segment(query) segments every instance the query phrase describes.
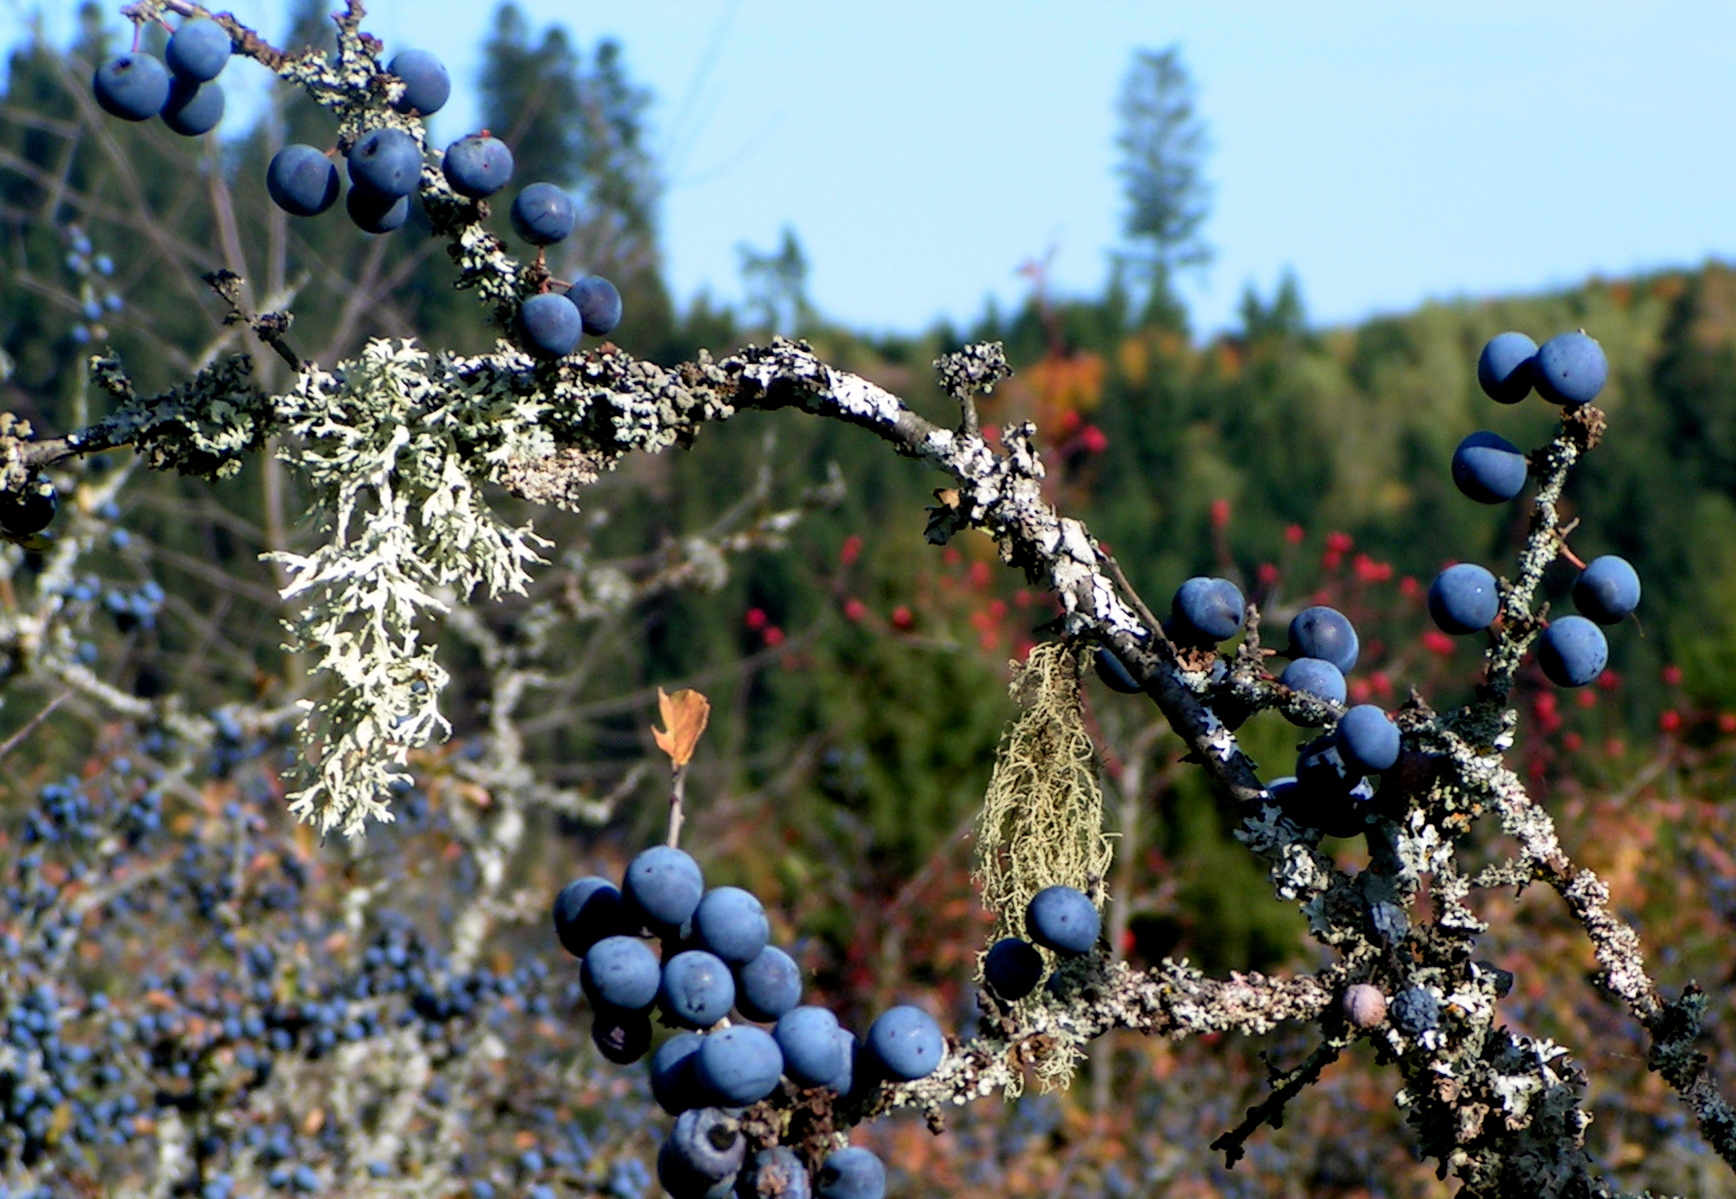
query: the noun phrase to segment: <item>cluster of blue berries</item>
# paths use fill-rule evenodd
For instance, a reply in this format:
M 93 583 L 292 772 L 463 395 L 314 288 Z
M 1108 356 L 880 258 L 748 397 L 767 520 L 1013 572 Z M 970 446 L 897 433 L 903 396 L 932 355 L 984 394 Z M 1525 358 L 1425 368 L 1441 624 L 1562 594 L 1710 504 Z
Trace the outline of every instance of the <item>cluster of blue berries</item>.
M 1199 576 L 1185 581 L 1172 598 L 1171 618 L 1164 622 L 1165 633 L 1176 646 L 1193 649 L 1211 649 L 1235 635 L 1242 626 L 1245 613 L 1244 597 L 1237 585 L 1227 579 Z M 1095 653 L 1095 670 L 1101 681 L 1112 690 L 1127 694 L 1139 693 L 1143 689 L 1118 656 L 1101 646 Z M 1222 677 L 1225 669 L 1220 661 L 1213 665 L 1213 682 Z
M 163 60 L 137 50 L 116 57 L 98 66 L 93 79 L 93 90 L 100 107 L 117 118 L 138 122 L 158 116 L 176 134 L 191 137 L 207 134 L 219 124 L 225 111 L 225 96 L 216 81 L 232 54 L 230 34 L 214 20 L 202 17 L 187 20 L 169 36 Z
M 138 50 L 111 60 L 98 68 L 92 84 L 101 107 L 120 118 L 137 121 L 160 115 L 175 131 L 194 136 L 215 128 L 223 113 L 223 93 L 214 81 L 233 52 L 229 34 L 211 18 L 188 19 L 170 37 L 166 52 L 167 65 Z M 365 132 L 346 152 L 349 186 L 344 207 L 355 226 L 370 234 L 383 235 L 403 227 L 410 217 L 410 201 L 422 182 L 425 150 L 420 138 L 402 128 L 383 126 Z M 564 293 L 544 289 L 524 299 L 517 314 L 517 330 L 527 348 L 542 357 L 561 358 L 575 352 L 583 335 L 604 336 L 616 329 L 623 314 L 621 295 L 608 279 L 589 274 L 568 285 Z M 297 143 L 283 147 L 267 165 L 266 188 L 273 203 L 293 216 L 312 217 L 330 210 L 343 190 L 334 157 L 312 145 Z M 492 196 L 510 182 L 515 164 L 509 147 L 485 131 L 458 139 L 442 155 L 441 172 L 454 192 L 473 201 Z M 570 194 L 555 184 L 540 181 L 520 190 L 511 208 L 511 224 L 521 239 L 543 251 L 571 236 L 577 218 Z M 439 111 L 451 96 L 450 76 L 438 57 L 413 48 L 396 54 L 386 71 L 402 88 L 392 107 L 408 116 L 425 117 Z
M 1401 745 L 1400 729 L 1377 704 L 1360 704 L 1347 709 L 1332 732 L 1309 741 L 1300 749 L 1295 775 L 1275 781 L 1269 789 L 1284 813 L 1304 826 L 1318 828 L 1330 835 L 1347 836 L 1361 830 L 1376 794 L 1369 776 L 1388 771 L 1398 762 Z M 1334 608 L 1317 604 L 1296 614 L 1289 625 L 1289 664 L 1279 679 L 1282 684 L 1335 705 L 1345 703 L 1347 692 L 1346 676 L 1359 659 L 1360 643 L 1352 621 Z M 1300 717 L 1291 717 L 1293 723 L 1304 723 Z
M 983 979 L 991 994 L 1006 1002 L 1017 1002 L 1032 993 L 1043 980 L 1046 965 L 1036 946 L 1042 946 L 1063 957 L 1075 957 L 1088 953 L 1097 944 L 1101 931 L 1101 915 L 1088 896 L 1071 886 L 1053 885 L 1038 892 L 1027 905 L 1026 926 L 1032 941 L 1017 937 L 1001 938 L 989 949 L 983 961 Z
M 1582 332 L 1561 333 L 1540 347 L 1523 333 L 1505 332 L 1490 340 L 1480 354 L 1477 379 L 1489 398 L 1508 404 L 1520 402 L 1535 388 L 1544 399 L 1574 409 L 1592 402 L 1608 378 L 1607 360 L 1599 343 Z M 1641 590 L 1638 575 L 1625 559 L 1608 554 L 1587 564 L 1573 587 L 1573 599 L 1580 613 L 1553 620 L 1537 639 L 1538 664 L 1551 681 L 1562 686 L 1584 686 L 1599 677 L 1608 662 L 1608 642 L 1600 626 L 1618 623 L 1638 608 Z M 1491 432 L 1479 431 L 1467 436 L 1454 453 L 1452 464 L 1453 481 L 1466 496 L 1481 503 L 1503 503 L 1520 494 L 1530 470 L 1528 460 L 1515 445 Z M 1451 635 L 1467 635 L 1488 628 L 1499 615 L 1501 601 L 1494 574 L 1479 565 L 1461 562 L 1446 569 L 1433 581 L 1428 594 L 1428 609 L 1437 626 Z
M 872 1152 L 855 1146 L 831 1153 L 813 1170 L 789 1146 L 773 1145 L 752 1152 L 740 1121 L 745 1109 L 777 1094 L 822 1089 L 838 1097 L 863 1097 L 883 1081 L 909 1082 L 931 1075 L 946 1054 L 946 1040 L 932 1016 L 912 1005 L 893 1006 L 873 1021 L 862 1044 L 824 1007 L 802 1004 L 800 969 L 787 952 L 769 943 L 770 927 L 762 903 L 747 890 L 726 886 L 707 889 L 695 859 L 675 847 L 646 849 L 629 864 L 620 889 L 604 877 L 584 877 L 563 888 L 554 905 L 554 928 L 562 946 L 581 960 L 580 983 L 594 1013 L 593 1040 L 605 1057 L 621 1065 L 637 1061 L 651 1050 L 653 1007 L 676 1032 L 650 1055 L 652 1096 L 676 1121 L 658 1156 L 658 1176 L 673 1199 L 722 1199 L 733 1191 L 743 1199 L 882 1199 L 885 1169 Z M 660 959 L 647 940 L 661 941 Z

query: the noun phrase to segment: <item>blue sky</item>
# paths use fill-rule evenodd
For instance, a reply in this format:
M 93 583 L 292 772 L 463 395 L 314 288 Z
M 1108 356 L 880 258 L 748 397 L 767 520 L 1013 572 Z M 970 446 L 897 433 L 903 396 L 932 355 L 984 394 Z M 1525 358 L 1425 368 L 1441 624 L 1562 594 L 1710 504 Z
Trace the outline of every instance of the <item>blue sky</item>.
M 1451 0 L 1221 0 L 1195 4 L 1028 0 L 519 0 L 536 25 L 562 21 L 582 44 L 618 37 L 633 75 L 656 92 L 652 136 L 668 175 L 662 220 L 671 286 L 683 302 L 701 289 L 737 298 L 740 243 L 769 248 L 787 223 L 810 255 L 812 298 L 826 315 L 864 329 L 913 331 L 944 315 L 966 323 L 990 296 L 1015 304 L 1027 288 L 1016 268 L 1048 254 L 1056 288 L 1085 293 L 1101 287 L 1120 223 L 1112 102 L 1134 49 L 1180 44 L 1211 133 L 1212 265 L 1183 283 L 1197 329 L 1227 326 L 1246 285 L 1268 295 L 1285 269 L 1296 272 L 1312 320 L 1332 324 L 1439 298 L 1534 289 L 1736 252 L 1736 4 Z M 480 0 L 372 0 L 370 25 L 393 48 L 419 44 L 446 58 L 460 86 L 434 129 L 445 140 L 473 125 L 472 81 L 493 4 Z M 285 0 L 229 0 L 235 14 L 278 31 Z M 18 37 L 22 4 L 0 0 L 0 31 Z M 63 27 L 70 1 L 42 6 Z

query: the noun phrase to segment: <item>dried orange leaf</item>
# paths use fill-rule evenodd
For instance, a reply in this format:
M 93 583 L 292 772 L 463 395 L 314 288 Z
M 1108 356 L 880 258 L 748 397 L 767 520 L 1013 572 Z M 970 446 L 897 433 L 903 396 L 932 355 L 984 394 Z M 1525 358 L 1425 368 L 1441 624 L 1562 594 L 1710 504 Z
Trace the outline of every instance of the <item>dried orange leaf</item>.
M 659 688 L 659 708 L 664 727 L 652 729 L 657 746 L 670 757 L 674 768 L 679 769 L 686 766 L 692 758 L 696 745 L 708 722 L 710 707 L 709 702 L 702 693 L 690 689 L 678 691 L 672 697 Z

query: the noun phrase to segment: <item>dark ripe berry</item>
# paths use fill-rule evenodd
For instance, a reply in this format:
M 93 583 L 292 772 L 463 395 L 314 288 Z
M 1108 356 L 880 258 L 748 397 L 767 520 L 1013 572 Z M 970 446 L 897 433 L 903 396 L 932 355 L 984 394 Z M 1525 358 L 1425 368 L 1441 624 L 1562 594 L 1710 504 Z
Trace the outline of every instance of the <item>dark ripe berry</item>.
M 885 1168 L 879 1158 L 868 1149 L 852 1146 L 834 1152 L 826 1158 L 814 1180 L 814 1192 L 822 1199 L 885 1199 Z
M 1084 954 L 1096 944 L 1101 928 L 1101 917 L 1096 907 L 1085 894 L 1070 886 L 1056 885 L 1041 890 L 1030 900 L 1026 915 L 1026 930 L 1037 944 L 1062 954 Z
M 1041 954 L 1029 942 L 1017 937 L 1007 937 L 997 941 L 985 955 L 983 966 L 984 983 L 994 994 L 1006 1001 L 1015 1002 L 1030 994 L 1041 981 L 1045 968 Z
M 1588 403 L 1596 397 L 1606 382 L 1608 373 L 1607 359 L 1599 343 L 1582 332 L 1570 332 L 1551 338 L 1538 350 L 1536 360 L 1536 388 L 1545 399 L 1560 405 L 1577 406 Z
M 1304 823 L 1319 827 L 1316 821 L 1320 809 L 1347 793 L 1361 778 L 1349 771 L 1332 735 L 1315 738 L 1301 749 L 1297 762 L 1295 790 L 1297 809 L 1294 815 Z
M 769 940 L 769 924 L 760 900 L 741 888 L 726 886 L 707 891 L 694 914 L 694 931 L 701 945 L 719 958 L 731 964 L 744 964 L 754 959 L 766 946 Z
M 691 1108 L 702 1105 L 704 1098 L 694 1070 L 694 1058 L 703 1042 L 702 1034 L 684 1031 L 664 1042 L 652 1056 L 650 1064 L 650 1084 L 654 1099 L 668 1114 L 677 1115 Z
M 698 865 L 690 855 L 673 846 L 655 846 L 638 854 L 627 867 L 622 894 L 637 915 L 642 915 L 647 923 L 660 932 L 675 932 L 692 917 L 704 892 L 703 876 Z
M 620 892 L 607 880 L 593 875 L 570 883 L 558 895 L 553 908 L 553 919 L 557 937 L 564 948 L 576 957 L 582 957 L 599 939 L 624 933 Z
M 1283 685 L 1334 704 L 1341 704 L 1346 700 L 1347 688 L 1344 677 L 1338 667 L 1329 662 L 1314 658 L 1298 658 L 1287 666 L 1279 680 Z M 1293 724 L 1300 720 L 1292 719 Z
M 617 327 L 622 317 L 623 309 L 621 296 L 613 284 L 601 276 L 589 275 L 578 280 L 568 292 L 568 296 L 580 310 L 585 333 L 594 336 L 605 336 Z
M 1580 575 L 1573 588 L 1573 599 L 1581 614 L 1597 623 L 1606 625 L 1618 623 L 1637 608 L 1641 594 L 1640 580 L 1634 568 L 1622 557 L 1605 554 L 1593 560 Z
M 745 1157 L 746 1143 L 734 1119 L 715 1107 L 689 1109 L 677 1118 L 669 1138 L 669 1143 L 682 1160 L 695 1172 L 714 1181 L 733 1175 L 740 1169 Z
M 533 245 L 548 246 L 563 240 L 572 234 L 576 219 L 575 209 L 568 193 L 553 183 L 538 182 L 525 187 L 514 200 L 510 214 L 512 225 L 519 237 Z
M 458 140 L 447 148 L 443 161 L 443 173 L 454 190 L 461 195 L 474 199 L 484 198 L 500 190 L 511 180 L 514 163 L 510 149 L 498 139 L 480 134 L 473 134 Z
M 379 196 L 395 198 L 410 195 L 419 184 L 423 152 L 414 138 L 400 129 L 386 127 L 370 131 L 353 145 L 347 156 L 352 184 L 366 188 Z
M 1095 651 L 1095 668 L 1098 678 L 1113 691 L 1125 694 L 1134 694 L 1142 692 L 1143 688 L 1133 677 L 1121 660 L 1114 652 L 1106 647 L 1099 646 Z
M 887 1076 L 898 1081 L 912 1081 L 926 1077 L 936 1069 L 946 1052 L 945 1039 L 937 1023 L 926 1011 L 911 1005 L 897 1005 L 880 1014 L 871 1025 L 866 1038 L 868 1048 Z
M 1241 626 L 1245 608 L 1243 597 L 1238 588 L 1228 580 L 1195 576 L 1186 581 L 1177 592 L 1172 603 L 1172 612 L 1177 638 L 1191 645 L 1208 648 L 1233 636 Z
M 530 297 L 520 306 L 519 323 L 530 349 L 541 356 L 564 357 L 577 349 L 582 332 L 582 318 L 577 309 L 566 296 L 551 292 Z
M 1488 627 L 1498 615 L 1500 600 L 1495 578 L 1488 570 L 1476 564 L 1460 563 L 1445 569 L 1433 582 L 1428 593 L 1427 604 L 1430 615 L 1443 631 L 1455 635 L 1470 634 Z
M 100 106 L 112 116 L 131 121 L 143 121 L 159 114 L 169 97 L 170 77 L 162 62 L 148 54 L 135 52 L 118 56 L 99 67 L 93 77 L 93 92 Z
M 793 1008 L 778 1019 L 773 1034 L 783 1056 L 784 1072 L 799 1085 L 806 1087 L 832 1086 L 842 1075 L 847 1065 L 843 1046 L 838 1037 L 839 1025 L 835 1016 L 828 1009 L 806 1005 Z
M 58 494 L 52 483 L 45 476 L 36 476 L 18 493 L 0 493 L 0 528 L 17 537 L 27 536 L 40 532 L 52 522 L 58 508 Z
M 337 169 L 330 159 L 314 147 L 303 144 L 290 144 L 279 151 L 269 163 L 266 179 L 268 194 L 278 206 L 294 216 L 315 216 L 329 209 L 339 196 L 340 184 Z
M 1355 666 L 1359 656 L 1359 639 L 1351 621 L 1336 609 L 1318 605 L 1306 608 L 1296 614 L 1289 624 L 1290 657 L 1319 659 L 1331 663 L 1343 674 L 1349 673 Z
M 169 38 L 164 55 L 167 67 L 178 76 L 192 82 L 201 83 L 215 79 L 225 67 L 232 53 L 231 36 L 215 21 L 208 18 L 195 18 L 184 22 Z
M 1411 987 L 1400 991 L 1390 1001 L 1389 1012 L 1394 1024 L 1408 1035 L 1417 1036 L 1436 1028 L 1439 1020 L 1439 1001 L 1432 992 L 1422 987 Z
M 410 48 L 395 55 L 388 67 L 389 72 L 403 81 L 405 85 L 404 94 L 391 105 L 396 111 L 427 116 L 439 111 L 449 99 L 451 88 L 449 74 L 439 59 L 429 52 Z
M 410 205 L 409 196 L 390 197 L 380 196 L 364 188 L 353 186 L 346 197 L 346 210 L 353 223 L 364 232 L 379 235 L 389 233 L 402 227 L 408 220 Z
M 697 1172 L 688 1164 L 676 1148 L 674 1140 L 666 1140 L 659 1149 L 656 1161 L 656 1171 L 659 1182 L 670 1199 L 729 1199 L 734 1179 L 715 1180 Z
M 773 1022 L 800 1003 L 802 988 L 799 967 L 789 955 L 777 947 L 769 946 L 750 962 L 736 968 L 736 1002 L 738 1010 L 750 1020 Z
M 622 934 L 601 939 L 586 952 L 581 969 L 581 985 L 594 1006 L 615 1008 L 627 1011 L 641 1011 L 650 1007 L 657 996 L 661 981 L 661 971 L 655 954 L 640 940 Z
M 172 81 L 169 96 L 161 111 L 163 123 L 180 136 L 195 137 L 208 133 L 219 124 L 224 114 L 226 105 L 225 96 L 220 86 L 214 82 L 201 83 L 178 77 Z
M 812 1199 L 811 1177 L 796 1153 L 790 1147 L 779 1145 L 755 1153 L 738 1177 L 736 1190 L 738 1199 Z
M 1335 735 L 1335 744 L 1346 767 L 1353 773 L 1378 773 L 1392 767 L 1398 758 L 1401 741 L 1400 730 L 1377 705 L 1361 704 L 1351 708 L 1339 722 Z
M 783 1069 L 781 1052 L 771 1034 L 751 1025 L 736 1025 L 707 1035 L 695 1057 L 695 1071 L 701 1085 L 722 1104 L 729 1106 L 748 1106 L 764 1098 L 776 1088 Z
M 1505 332 L 1491 339 L 1484 347 L 1479 358 L 1477 370 L 1478 382 L 1485 394 L 1504 405 L 1521 402 L 1532 390 L 1537 346 L 1531 338 L 1519 332 Z
M 594 1013 L 592 1036 L 593 1042 L 605 1059 L 617 1065 L 628 1065 L 641 1059 L 649 1049 L 652 1038 L 652 1027 L 648 1014 L 641 1011 L 622 1011 L 614 1009 L 600 1009 Z
M 1456 449 L 1452 458 L 1451 471 L 1455 484 L 1464 495 L 1478 502 L 1488 504 L 1503 503 L 1517 496 L 1524 486 L 1528 473 L 1528 465 L 1525 457 L 1514 444 L 1492 432 L 1478 431 L 1467 436 Z
M 662 1011 L 674 1023 L 693 1028 L 709 1028 L 727 1015 L 735 1000 L 734 981 L 727 964 L 713 954 L 702 950 L 690 950 L 673 955 L 663 967 L 659 998 Z
M 1300 821 L 1301 807 L 1300 791 L 1297 779 L 1293 776 L 1285 776 L 1272 780 L 1267 786 L 1267 792 L 1272 803 L 1293 820 Z
M 1536 644 L 1538 660 L 1546 676 L 1557 685 L 1571 687 L 1583 686 L 1593 681 L 1603 672 L 1608 660 L 1608 643 L 1602 629 L 1586 618 L 1579 616 L 1566 616 L 1553 621 L 1539 637 Z

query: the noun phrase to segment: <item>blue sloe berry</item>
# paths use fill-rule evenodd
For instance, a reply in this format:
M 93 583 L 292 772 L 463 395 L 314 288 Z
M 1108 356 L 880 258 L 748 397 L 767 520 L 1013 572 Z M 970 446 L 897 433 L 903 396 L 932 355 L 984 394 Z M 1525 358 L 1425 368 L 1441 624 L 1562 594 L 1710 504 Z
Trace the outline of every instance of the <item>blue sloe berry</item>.
M 1339 722 L 1335 735 L 1335 744 L 1347 768 L 1355 773 L 1377 773 L 1391 768 L 1397 760 L 1401 741 L 1399 728 L 1377 705 L 1361 704 L 1351 708 Z
M 391 197 L 378 195 L 363 187 L 353 186 L 346 197 L 346 210 L 353 223 L 364 232 L 379 235 L 389 233 L 403 226 L 409 218 L 410 202 L 408 196 Z
M 1466 635 L 1488 627 L 1498 615 L 1500 600 L 1495 578 L 1487 569 L 1473 563 L 1460 563 L 1443 570 L 1432 583 L 1428 593 L 1427 606 L 1432 619 L 1445 632 L 1455 635 Z
M 1525 456 L 1512 442 L 1492 432 L 1478 431 L 1466 436 L 1455 451 L 1450 465 L 1454 483 L 1464 495 L 1480 503 L 1495 504 L 1511 500 L 1523 489 L 1529 470 Z
M 1302 609 L 1289 623 L 1290 657 L 1319 659 L 1331 663 L 1342 674 L 1347 674 L 1355 667 L 1360 651 L 1359 639 L 1351 621 L 1340 612 L 1328 606 L 1318 605 Z
M 1418 986 L 1399 991 L 1390 1002 L 1388 1010 L 1391 1021 L 1400 1029 L 1413 1037 L 1437 1028 L 1439 1020 L 1439 1001 L 1433 993 L 1425 988 Z
M 661 981 L 661 972 L 655 954 L 640 940 L 621 934 L 600 939 L 584 955 L 581 970 L 581 984 L 593 1004 L 631 1011 L 649 1008 L 657 996 Z
M 1490 398 L 1505 405 L 1521 402 L 1532 390 L 1537 344 L 1525 334 L 1510 331 L 1498 334 L 1485 345 L 1479 357 L 1477 371 L 1479 385 Z
M 864 1148 L 852 1146 L 834 1152 L 826 1158 L 814 1180 L 814 1190 L 819 1199 L 884 1199 L 886 1185 L 884 1165 L 876 1155 Z
M 405 89 L 401 97 L 391 106 L 399 112 L 428 116 L 440 110 L 450 97 L 451 87 L 450 77 L 444 65 L 435 55 L 421 49 L 407 49 L 395 55 L 388 66 L 388 71 L 404 82 Z
M 1580 575 L 1573 588 L 1573 599 L 1581 614 L 1597 623 L 1606 625 L 1618 623 L 1637 608 L 1641 594 L 1640 580 L 1634 568 L 1623 558 L 1613 555 L 1604 555 L 1593 560 Z
M 398 128 L 382 127 L 364 134 L 350 149 L 347 158 L 352 183 L 370 190 L 379 196 L 395 198 L 411 195 L 419 183 L 423 156 L 421 148 L 413 137 Z
M 93 77 L 93 92 L 100 106 L 112 116 L 131 121 L 143 121 L 158 114 L 168 99 L 170 86 L 169 74 L 162 62 L 148 54 L 136 52 L 117 56 L 98 67 Z
M 443 161 L 443 172 L 452 188 L 461 195 L 474 199 L 484 198 L 500 190 L 511 180 L 514 164 L 510 149 L 501 141 L 485 134 L 473 134 L 460 139 L 447 148 Z
M 673 955 L 663 967 L 659 998 L 663 1012 L 674 1023 L 693 1028 L 709 1028 L 727 1015 L 735 1000 L 735 984 L 728 965 L 714 954 L 701 950 L 689 950 Z
M 225 112 L 226 102 L 222 88 L 215 82 L 198 83 L 178 76 L 171 84 L 170 93 L 160 113 L 165 125 L 180 136 L 195 137 L 208 133 L 220 123 Z
M 715 1107 L 689 1109 L 677 1117 L 668 1142 L 684 1164 L 698 1174 L 716 1181 L 734 1174 L 743 1165 L 746 1142 L 732 1117 Z
M 538 182 L 525 187 L 514 200 L 510 213 L 513 228 L 520 238 L 538 247 L 556 244 L 571 235 L 576 221 L 576 215 L 572 199 L 565 190 L 552 183 Z
M 1030 900 L 1026 915 L 1026 925 L 1033 941 L 1058 953 L 1081 954 L 1088 952 L 1097 942 L 1101 928 L 1101 917 L 1096 907 L 1084 893 L 1070 886 L 1056 885 L 1042 889 Z
M 750 962 L 736 968 L 737 995 L 736 1000 L 737 1009 L 751 1020 L 767 1022 L 775 1021 L 800 1002 L 802 987 L 799 968 L 793 959 L 779 947 L 769 946 Z
M 732 964 L 743 964 L 754 959 L 768 945 L 770 930 L 764 909 L 758 898 L 742 888 L 726 886 L 712 889 L 703 896 L 694 915 L 694 931 L 701 945 L 721 959 Z
M 641 1011 L 626 1011 L 604 1008 L 595 1012 L 592 1033 L 593 1043 L 605 1059 L 618 1065 L 626 1065 L 638 1061 L 649 1049 L 653 1033 L 648 1013 Z
M 1553 621 L 1537 640 L 1538 661 L 1546 676 L 1557 685 L 1571 687 L 1583 686 L 1593 681 L 1603 672 L 1608 660 L 1608 643 L 1602 629 L 1583 616 L 1566 616 Z
M 622 299 L 617 289 L 608 279 L 594 275 L 588 275 L 575 282 L 568 295 L 581 313 L 585 333 L 594 336 L 606 336 L 617 327 L 623 315 Z
M 1143 688 L 1133 677 L 1119 656 L 1107 647 L 1100 646 L 1095 649 L 1094 657 L 1096 674 L 1103 683 L 1113 691 L 1125 694 L 1134 694 L 1142 692 Z
M 1547 401 L 1566 406 L 1578 406 L 1588 403 L 1598 395 L 1607 380 L 1608 370 L 1607 359 L 1599 342 L 1582 332 L 1569 332 L 1549 339 L 1537 352 L 1535 373 L 1537 390 Z
M 1279 680 L 1283 685 L 1333 704 L 1341 704 L 1346 700 L 1347 686 L 1341 670 L 1329 661 L 1304 657 L 1292 661 L 1283 672 Z
M 668 1113 L 675 1115 L 700 1104 L 703 1098 L 694 1069 L 694 1057 L 703 1043 L 703 1035 L 693 1032 L 682 1032 L 666 1040 L 652 1056 L 650 1064 L 650 1083 L 654 1099 Z
M 643 851 L 634 858 L 626 870 L 622 893 L 624 898 L 632 907 L 634 916 L 642 916 L 648 924 L 659 931 L 675 931 L 691 919 L 704 893 L 703 875 L 698 865 L 690 855 L 673 846 L 655 846 Z
M 787 1146 L 781 1145 L 759 1151 L 749 1160 L 737 1178 L 737 1199 L 812 1199 L 811 1180 L 807 1170 L 795 1152 Z
M 984 958 L 983 975 L 985 984 L 994 994 L 1007 1001 L 1017 1001 L 1030 994 L 1040 982 L 1045 968 L 1041 954 L 1029 942 L 1017 937 L 1007 937 L 999 940 L 990 948 Z
M 574 304 L 564 295 L 550 292 L 533 296 L 524 301 L 520 309 L 519 322 L 530 348 L 537 353 L 551 357 L 563 357 L 576 350 L 582 333 L 582 317 Z
M 845 1053 L 837 1035 L 840 1026 L 835 1015 L 823 1007 L 805 1005 L 793 1008 L 778 1019 L 772 1033 L 783 1055 L 785 1073 L 800 1085 L 808 1087 L 832 1086 L 846 1068 Z
M 280 207 L 294 216 L 315 216 L 329 209 L 339 196 L 340 184 L 337 169 L 330 159 L 316 148 L 303 144 L 287 145 L 275 155 L 268 166 L 266 179 L 268 195 Z
M 194 18 L 183 23 L 168 39 L 164 56 L 168 68 L 181 78 L 197 83 L 213 80 L 222 72 L 232 54 L 232 43 L 229 33 L 215 21 L 208 18 Z
M 622 901 L 618 889 L 606 879 L 591 875 L 568 884 L 557 896 L 553 909 L 553 919 L 557 937 L 564 948 L 576 957 L 580 957 L 599 940 L 622 932 Z
M 911 1005 L 898 1005 L 889 1009 L 874 1020 L 867 1034 L 866 1043 L 875 1060 L 891 1078 L 901 1081 L 912 1081 L 926 1077 L 937 1068 L 946 1051 L 945 1039 L 937 1023 L 925 1010 Z
M 695 1073 L 702 1086 L 721 1103 L 730 1106 L 747 1106 L 762 1100 L 775 1089 L 783 1070 L 782 1053 L 772 1035 L 752 1025 L 735 1025 L 706 1036 L 694 1059 Z
M 1208 647 L 1232 637 L 1241 626 L 1244 616 L 1245 604 L 1240 590 L 1229 580 L 1199 576 L 1186 580 L 1175 595 L 1172 604 L 1172 615 L 1177 639 L 1196 646 Z

